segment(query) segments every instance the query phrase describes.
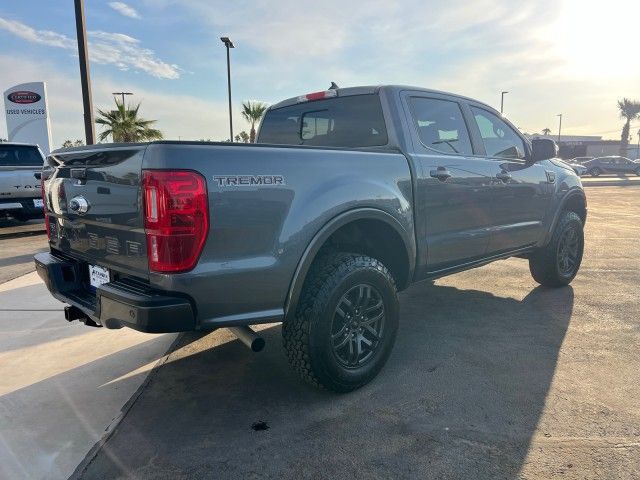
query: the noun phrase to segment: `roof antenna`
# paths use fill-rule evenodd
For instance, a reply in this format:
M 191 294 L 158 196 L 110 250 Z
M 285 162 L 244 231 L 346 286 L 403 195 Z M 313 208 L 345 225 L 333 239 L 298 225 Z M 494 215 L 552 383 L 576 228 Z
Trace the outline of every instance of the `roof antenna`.
M 330 90 L 337 90 L 339 88 L 337 84 L 336 83 L 332 81 L 330 86 L 329 89 Z

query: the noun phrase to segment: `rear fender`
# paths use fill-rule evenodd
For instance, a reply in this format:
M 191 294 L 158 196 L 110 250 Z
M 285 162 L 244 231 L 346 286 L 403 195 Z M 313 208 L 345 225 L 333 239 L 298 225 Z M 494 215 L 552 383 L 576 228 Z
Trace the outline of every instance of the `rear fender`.
M 359 208 L 342 213 L 335 217 L 322 227 L 313 238 L 305 250 L 294 273 L 288 292 L 285 305 L 285 319 L 295 313 L 304 283 L 310 268 L 318 253 L 329 237 L 340 228 L 354 221 L 366 219 L 383 221 L 397 232 L 403 242 L 409 263 L 406 283 L 410 283 L 414 273 L 416 253 L 415 242 L 398 221 L 392 216 L 384 211 L 373 208 Z M 407 285 L 397 285 L 401 289 Z

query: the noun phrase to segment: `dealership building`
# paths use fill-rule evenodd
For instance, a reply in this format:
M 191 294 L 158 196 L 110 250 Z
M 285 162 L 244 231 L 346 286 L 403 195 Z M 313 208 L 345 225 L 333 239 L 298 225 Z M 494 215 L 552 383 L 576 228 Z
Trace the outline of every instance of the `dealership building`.
M 558 135 L 541 135 L 536 134 L 527 136 L 531 139 L 545 138 L 553 140 L 557 142 L 559 147 L 559 156 L 564 159 L 569 159 L 577 157 L 594 157 L 614 155 L 620 155 L 620 140 L 603 140 L 601 136 L 587 136 L 561 135 L 558 142 Z M 627 152 L 625 156 L 631 159 L 635 159 L 640 158 L 640 152 L 637 144 L 631 143 L 627 148 Z

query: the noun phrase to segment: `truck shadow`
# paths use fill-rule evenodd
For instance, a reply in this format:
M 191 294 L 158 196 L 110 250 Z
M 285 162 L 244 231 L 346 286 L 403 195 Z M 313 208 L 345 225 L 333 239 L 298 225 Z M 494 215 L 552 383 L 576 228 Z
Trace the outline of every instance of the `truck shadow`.
M 553 290 L 537 287 L 522 300 L 498 297 L 486 292 L 418 283 L 402 294 L 401 329 L 392 355 L 386 367 L 371 384 L 351 394 L 337 395 L 307 387 L 290 371 L 281 349 L 280 326 L 262 330 L 268 345 L 262 354 L 251 354 L 237 340 L 219 344 L 221 332 L 184 335 L 168 362 L 158 371 L 119 427 L 82 474 L 83 478 L 345 478 L 517 478 L 542 413 L 573 307 L 572 287 Z

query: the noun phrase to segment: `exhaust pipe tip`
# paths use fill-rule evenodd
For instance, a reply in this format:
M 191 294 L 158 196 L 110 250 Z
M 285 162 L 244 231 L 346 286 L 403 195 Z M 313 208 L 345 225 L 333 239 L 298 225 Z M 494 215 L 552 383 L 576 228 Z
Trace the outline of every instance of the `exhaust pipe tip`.
M 76 320 L 80 320 L 85 318 L 87 315 L 78 308 L 74 306 L 64 306 L 64 315 L 66 320 L 70 322 Z
M 252 351 L 257 353 L 263 350 L 266 344 L 265 340 L 262 337 L 258 336 L 257 337 L 252 343 L 250 347 Z
M 248 326 L 239 326 L 237 327 L 229 327 L 229 331 L 235 335 L 241 342 L 251 350 L 256 353 L 261 351 L 265 348 L 266 341 Z

